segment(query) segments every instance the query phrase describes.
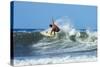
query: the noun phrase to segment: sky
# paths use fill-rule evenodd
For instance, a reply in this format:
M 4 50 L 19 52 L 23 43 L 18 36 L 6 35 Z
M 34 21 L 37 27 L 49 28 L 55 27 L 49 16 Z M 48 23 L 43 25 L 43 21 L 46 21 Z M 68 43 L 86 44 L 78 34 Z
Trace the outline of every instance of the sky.
M 75 28 L 80 29 L 86 29 L 88 27 L 92 29 L 97 29 L 97 7 L 95 6 L 78 5 L 66 4 L 59 4 L 43 3 L 31 2 L 15 1 L 13 7 L 14 8 L 13 15 L 13 21 L 14 19 L 13 25 L 14 29 L 44 29 L 48 28 L 50 23 L 52 23 L 52 18 L 53 16 L 54 20 L 58 20 L 56 19 L 66 16 L 72 21 L 71 24 L 73 24 Z

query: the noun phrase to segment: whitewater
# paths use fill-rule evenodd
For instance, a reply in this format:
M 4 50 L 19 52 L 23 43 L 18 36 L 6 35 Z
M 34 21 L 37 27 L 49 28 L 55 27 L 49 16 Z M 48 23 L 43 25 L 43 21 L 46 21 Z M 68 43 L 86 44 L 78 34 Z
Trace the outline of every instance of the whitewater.
M 88 29 L 82 30 L 84 29 L 75 29 L 71 23 L 70 25 L 70 22 L 67 18 L 67 22 L 65 19 L 64 21 L 65 17 L 64 19 L 60 19 L 56 20 L 57 23 L 56 24 L 60 27 L 61 31 L 54 37 L 46 37 L 40 34 L 41 31 L 44 31 L 38 29 L 34 31 L 35 30 L 29 30 L 31 31 L 25 30 L 18 30 L 13 32 L 14 46 L 14 63 L 12 63 L 16 66 L 24 65 L 28 65 L 45 64 L 62 63 L 76 62 L 80 62 L 83 61 L 81 62 L 85 61 L 83 62 L 90 61 L 96 61 L 97 59 L 97 31 L 93 31 L 92 29 L 92 31 Z

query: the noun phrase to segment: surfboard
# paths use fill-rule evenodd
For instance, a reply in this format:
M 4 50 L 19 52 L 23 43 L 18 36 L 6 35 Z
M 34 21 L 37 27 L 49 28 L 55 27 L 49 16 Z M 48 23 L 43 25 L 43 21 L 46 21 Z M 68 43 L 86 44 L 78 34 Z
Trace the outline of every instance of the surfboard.
M 54 36 L 57 35 L 57 32 L 55 32 L 55 35 L 54 34 L 54 33 L 53 31 L 51 35 L 51 31 L 52 30 L 48 29 L 47 30 L 40 32 L 43 36 L 53 37 Z

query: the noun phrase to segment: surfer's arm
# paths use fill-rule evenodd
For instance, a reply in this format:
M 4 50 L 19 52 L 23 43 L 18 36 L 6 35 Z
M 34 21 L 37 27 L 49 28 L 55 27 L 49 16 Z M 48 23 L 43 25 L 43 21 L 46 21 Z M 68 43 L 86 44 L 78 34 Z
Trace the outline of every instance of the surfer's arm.
M 52 24 L 54 25 L 54 21 Z
M 54 22 L 53 17 L 52 20 L 52 24 L 55 25 Z

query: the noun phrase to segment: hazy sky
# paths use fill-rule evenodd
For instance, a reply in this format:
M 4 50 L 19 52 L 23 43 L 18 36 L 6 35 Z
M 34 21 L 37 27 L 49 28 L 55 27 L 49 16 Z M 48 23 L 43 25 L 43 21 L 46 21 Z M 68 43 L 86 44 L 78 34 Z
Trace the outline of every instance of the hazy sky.
M 60 4 L 56 4 L 44 3 L 28 2 L 23 2 L 15 1 L 14 4 L 14 20 L 13 25 L 14 23 L 14 28 L 25 28 L 29 29 L 29 28 L 33 29 L 44 28 L 42 29 L 48 28 L 48 26 L 51 22 L 52 16 L 55 20 L 64 16 L 70 17 L 68 18 L 72 21 L 71 24 L 74 24 L 74 27 L 80 29 L 82 29 L 83 27 L 83 29 L 88 27 L 92 29 L 96 29 L 97 25 L 97 7 L 95 6 L 88 6 L 76 5 Z

